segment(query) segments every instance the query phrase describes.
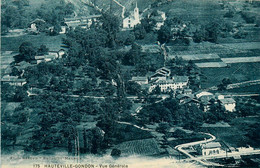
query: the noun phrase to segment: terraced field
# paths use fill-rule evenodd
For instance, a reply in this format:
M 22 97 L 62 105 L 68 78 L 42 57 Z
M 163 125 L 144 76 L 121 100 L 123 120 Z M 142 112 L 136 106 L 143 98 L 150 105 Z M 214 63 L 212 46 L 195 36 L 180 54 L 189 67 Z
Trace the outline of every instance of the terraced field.
M 154 138 L 152 138 L 148 139 L 136 140 L 124 142 L 114 147 L 121 150 L 122 155 L 126 155 L 124 156 L 131 155 L 138 155 L 149 156 L 159 154 L 163 151 L 159 146 L 158 144 Z

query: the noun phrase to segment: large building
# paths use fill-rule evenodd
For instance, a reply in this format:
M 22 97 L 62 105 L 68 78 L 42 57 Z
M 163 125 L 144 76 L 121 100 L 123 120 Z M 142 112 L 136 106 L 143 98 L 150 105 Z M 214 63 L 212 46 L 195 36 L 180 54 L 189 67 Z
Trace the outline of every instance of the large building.
M 150 88 L 149 87 L 149 92 L 151 92 L 158 86 L 160 88 L 161 92 L 168 92 L 179 89 L 185 89 L 183 88 L 187 87 L 188 83 L 188 77 L 186 76 L 173 76 L 172 79 L 158 79 L 152 82 Z
M 91 16 L 84 17 L 80 17 L 68 18 L 64 18 L 66 26 L 70 28 L 70 27 L 74 29 L 79 26 L 79 27 L 87 29 L 88 28 L 94 23 L 98 21 L 98 19 L 102 16 L 100 15 L 89 15 Z
M 130 12 L 130 15 L 127 17 L 123 19 L 123 28 L 127 29 L 131 29 L 135 27 L 133 26 L 137 26 L 136 25 L 141 23 L 140 20 L 139 11 L 139 7 L 138 9 L 137 4 L 136 2 L 136 6 L 133 12 Z

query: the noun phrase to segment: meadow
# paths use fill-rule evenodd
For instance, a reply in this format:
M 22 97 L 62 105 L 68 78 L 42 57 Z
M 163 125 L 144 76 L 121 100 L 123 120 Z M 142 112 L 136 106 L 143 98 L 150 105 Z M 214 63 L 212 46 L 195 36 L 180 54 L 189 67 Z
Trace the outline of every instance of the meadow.
M 14 37 L 8 37 L 2 36 L 1 39 L 1 50 L 4 51 L 14 51 L 18 52 L 19 48 L 20 45 L 24 42 L 31 42 L 35 47 L 39 47 L 42 45 L 46 45 L 49 50 L 52 51 L 57 51 L 60 49 L 61 49 L 62 42 L 62 38 L 66 36 L 64 35 L 50 36 L 44 35 L 46 34 L 32 35 L 26 35 L 28 34 L 20 36 Z

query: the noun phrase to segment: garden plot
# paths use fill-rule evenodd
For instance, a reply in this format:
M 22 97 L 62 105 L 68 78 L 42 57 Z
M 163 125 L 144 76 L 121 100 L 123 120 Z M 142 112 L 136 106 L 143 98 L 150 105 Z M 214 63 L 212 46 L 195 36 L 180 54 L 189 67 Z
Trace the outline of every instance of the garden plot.
M 195 63 L 198 67 L 203 68 L 218 68 L 225 67 L 228 65 L 226 63 L 222 62 L 207 62 L 205 63 Z
M 158 144 L 154 138 L 149 138 L 151 139 L 146 139 L 136 140 L 124 142 L 120 144 L 115 146 L 115 148 L 119 149 L 123 155 L 144 155 L 148 156 L 149 155 L 153 155 L 160 154 L 162 151 Z
M 177 56 L 185 60 L 201 60 L 212 59 L 216 59 L 221 58 L 216 54 L 194 54 L 190 55 L 179 55 Z M 173 55 L 168 56 L 171 58 L 172 58 L 176 57 Z
M 260 56 L 255 56 L 257 57 L 243 57 L 229 58 L 221 58 L 221 60 L 225 63 L 230 63 L 228 64 L 237 63 L 254 62 L 260 62 Z

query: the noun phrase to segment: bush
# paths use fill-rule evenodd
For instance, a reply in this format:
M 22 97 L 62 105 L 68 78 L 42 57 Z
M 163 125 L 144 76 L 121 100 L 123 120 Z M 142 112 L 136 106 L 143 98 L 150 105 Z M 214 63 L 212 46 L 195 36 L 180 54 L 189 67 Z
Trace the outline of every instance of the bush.
M 242 19 L 243 18 L 246 22 L 247 23 L 254 23 L 256 19 L 257 18 L 253 15 L 247 12 L 241 12 Z
M 111 156 L 114 157 L 120 157 L 121 153 L 121 150 L 117 149 L 113 149 L 111 152 Z

